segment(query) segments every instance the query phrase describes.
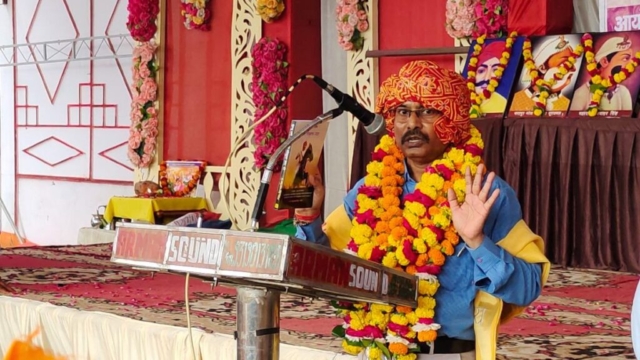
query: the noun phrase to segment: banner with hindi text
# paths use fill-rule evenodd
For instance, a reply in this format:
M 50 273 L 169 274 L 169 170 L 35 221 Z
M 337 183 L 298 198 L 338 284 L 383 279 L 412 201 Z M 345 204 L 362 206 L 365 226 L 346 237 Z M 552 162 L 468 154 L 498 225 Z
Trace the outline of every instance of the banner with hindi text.
M 600 30 L 602 32 L 625 31 L 640 30 L 640 0 L 599 0 Z

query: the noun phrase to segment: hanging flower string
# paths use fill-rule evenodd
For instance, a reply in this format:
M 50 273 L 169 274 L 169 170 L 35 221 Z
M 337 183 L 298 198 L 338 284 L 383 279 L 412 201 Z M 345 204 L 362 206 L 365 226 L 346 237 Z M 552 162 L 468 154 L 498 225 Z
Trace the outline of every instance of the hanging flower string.
M 600 105 L 602 97 L 606 91 L 615 89 L 616 86 L 626 80 L 632 74 L 633 74 L 640 63 L 640 52 L 636 53 L 634 58 L 620 71 L 604 79 L 601 75 L 601 71 L 598 67 L 595 57 L 593 46 L 593 38 L 588 32 L 582 36 L 582 43 L 584 47 L 588 73 L 591 77 L 590 84 L 590 88 L 591 98 L 588 107 L 588 114 L 591 118 L 597 115 Z
M 261 118 L 276 104 L 276 100 L 282 97 L 286 90 L 288 74 L 288 64 L 286 60 L 286 45 L 277 39 L 262 38 L 252 49 L 252 82 L 250 86 L 255 110 L 254 117 L 256 121 Z M 256 148 L 254 155 L 255 165 L 262 170 L 271 156 L 288 136 L 287 125 L 287 110 L 282 106 L 274 112 L 269 118 L 255 128 L 254 137 Z
M 362 49 L 364 45 L 364 40 L 363 33 L 369 29 L 368 17 L 365 6 L 366 0 L 339 0 L 336 9 L 336 24 L 338 32 L 338 40 L 339 44 L 344 50 L 351 51 L 358 51 Z
M 258 13 L 265 22 L 270 23 L 277 19 L 281 16 L 285 9 L 284 0 L 257 0 L 256 9 Z
M 133 63 L 132 69 L 133 77 L 133 82 L 131 88 L 133 95 L 130 115 L 131 119 L 130 134 L 128 143 L 129 147 L 128 156 L 133 165 L 139 168 L 143 168 L 150 165 L 155 155 L 156 147 L 156 138 L 158 134 L 158 116 L 156 104 L 157 100 L 157 89 L 156 76 L 158 68 L 155 56 L 157 46 L 151 42 L 140 43 L 140 44 L 134 48 Z
M 183 19 L 183 23 L 188 30 L 195 29 L 204 31 L 209 30 L 209 20 L 211 16 L 210 10 L 208 9 L 210 0 L 181 0 L 181 5 L 182 9 L 181 12 Z
M 478 37 L 482 35 L 486 35 L 490 38 L 499 37 L 503 37 L 507 32 L 507 14 L 508 0 L 475 0 L 474 10 L 476 18 L 473 34 L 474 37 Z
M 524 64 L 529 76 L 531 80 L 531 84 L 536 86 L 538 89 L 539 96 L 534 99 L 535 104 L 533 110 L 533 116 L 540 117 L 546 112 L 546 103 L 552 88 L 558 80 L 562 80 L 569 72 L 575 70 L 575 64 L 577 60 L 584 52 L 582 45 L 578 45 L 567 59 L 558 66 L 558 72 L 554 74 L 553 78 L 545 80 L 543 75 L 539 72 L 533 59 L 531 41 L 528 37 L 524 42 L 523 49 Z
M 484 144 L 478 130 L 472 125 L 470 139 L 464 144 L 449 149 L 442 158 L 431 163 L 417 185 L 415 191 L 401 198 L 405 167 L 402 151 L 396 146 L 393 138 L 385 135 L 372 153 L 372 162 L 368 164 L 364 185 L 358 189 L 351 238 L 346 251 L 361 258 L 401 270 L 418 277 L 418 306 L 414 309 L 409 307 L 360 303 L 331 302 L 344 315 L 344 324 L 334 328 L 333 334 L 343 338 L 343 349 L 354 356 L 364 350 L 369 360 L 382 360 L 384 355 L 388 360 L 415 360 L 421 344 L 436 341 L 439 326 L 434 319 L 437 310 L 435 296 L 440 285 L 438 277 L 448 256 L 452 256 L 460 239 L 452 223 L 452 215 L 447 196 L 448 189 L 454 189 L 459 201 L 464 201 L 466 186 L 464 172 L 468 166 L 474 175 L 481 162 Z
M 446 13 L 445 28 L 447 32 L 452 38 L 461 39 L 470 37 L 473 33 L 477 17 L 475 13 L 475 5 L 478 0 L 447 0 L 446 5 Z
M 475 119 L 482 116 L 481 105 L 484 101 L 489 100 L 500 84 L 500 81 L 508 64 L 512 51 L 513 45 L 517 37 L 517 32 L 512 32 L 509 37 L 505 40 L 505 48 L 501 55 L 497 68 L 493 73 L 488 86 L 479 94 L 476 93 L 476 74 L 478 66 L 478 59 L 483 49 L 487 36 L 483 35 L 478 38 L 474 46 L 472 55 L 469 61 L 467 76 L 467 85 L 470 91 L 472 103 L 470 113 L 470 117 Z
M 139 42 L 148 42 L 154 37 L 157 31 L 157 26 L 156 22 L 159 12 L 159 0 L 129 0 L 127 7 L 129 12 L 126 25 L 132 37 Z

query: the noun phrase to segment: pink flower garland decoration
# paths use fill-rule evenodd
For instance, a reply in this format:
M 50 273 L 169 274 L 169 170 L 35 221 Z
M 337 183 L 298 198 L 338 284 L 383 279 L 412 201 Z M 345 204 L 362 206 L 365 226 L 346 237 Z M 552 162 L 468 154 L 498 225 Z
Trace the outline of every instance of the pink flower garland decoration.
M 361 34 L 369 29 L 368 16 L 366 12 L 365 4 L 366 0 L 338 0 L 338 4 L 336 8 L 336 24 L 338 32 L 338 42 L 343 49 L 349 51 L 357 51 L 361 50 L 364 44 L 364 38 Z
M 475 7 L 479 0 L 447 0 L 446 7 L 446 18 L 445 25 L 447 33 L 454 38 L 461 39 L 470 37 L 472 35 L 475 28 L 475 24 L 477 17 L 475 11 Z
M 131 120 L 130 135 L 128 143 L 129 147 L 128 156 L 133 165 L 137 167 L 142 168 L 149 166 L 155 156 L 156 144 L 156 138 L 158 134 L 158 115 L 156 106 L 157 96 L 157 90 L 156 75 L 158 70 L 155 55 L 157 47 L 154 43 L 148 42 L 144 42 L 139 44 L 134 50 L 132 71 L 133 75 L 133 82 L 131 88 L 133 95 L 131 110 Z
M 478 0 L 475 4 L 474 11 L 477 18 L 473 35 L 475 38 L 485 35 L 489 38 L 497 38 L 506 36 L 507 32 L 507 14 L 508 0 Z
M 136 41 L 143 42 L 150 41 L 155 35 L 157 31 L 157 26 L 156 22 L 159 12 L 159 0 L 129 0 L 127 8 L 129 12 L 127 23 L 127 27 L 131 35 Z
M 263 38 L 254 45 L 252 52 L 252 82 L 250 87 L 255 108 L 254 120 L 258 121 L 271 109 L 279 98 L 284 94 L 287 87 L 288 71 L 288 64 L 286 60 L 286 45 L 277 39 Z M 287 123 L 287 110 L 281 107 L 262 123 L 255 128 L 254 135 L 254 141 L 257 147 L 254 156 L 256 166 L 261 170 L 265 167 L 270 157 L 288 136 Z
M 209 0 L 181 0 L 181 13 L 183 17 L 183 23 L 188 30 L 195 29 L 206 31 L 210 29 L 209 20 L 211 16 L 211 12 L 208 8 Z

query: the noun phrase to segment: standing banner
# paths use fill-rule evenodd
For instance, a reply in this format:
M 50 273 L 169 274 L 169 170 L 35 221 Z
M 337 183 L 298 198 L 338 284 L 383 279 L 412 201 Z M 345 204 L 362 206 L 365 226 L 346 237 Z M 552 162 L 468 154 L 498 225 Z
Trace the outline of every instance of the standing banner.
M 615 32 L 636 30 L 640 30 L 640 0 L 599 0 L 600 30 L 602 32 Z

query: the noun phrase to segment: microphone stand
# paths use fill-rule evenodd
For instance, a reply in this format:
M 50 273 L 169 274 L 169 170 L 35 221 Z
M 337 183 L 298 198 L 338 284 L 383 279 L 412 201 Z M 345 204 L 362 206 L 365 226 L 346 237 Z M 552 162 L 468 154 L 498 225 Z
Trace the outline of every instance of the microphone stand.
M 300 138 L 311 129 L 318 125 L 341 115 L 344 110 L 340 108 L 336 108 L 325 113 L 317 117 L 307 126 L 305 128 L 289 137 L 281 146 L 277 148 L 267 164 L 262 176 L 256 202 L 253 211 L 250 231 L 256 231 L 259 227 L 259 221 L 260 221 L 268 192 L 270 182 L 273 174 L 273 170 L 279 158 L 286 149 L 294 142 Z

